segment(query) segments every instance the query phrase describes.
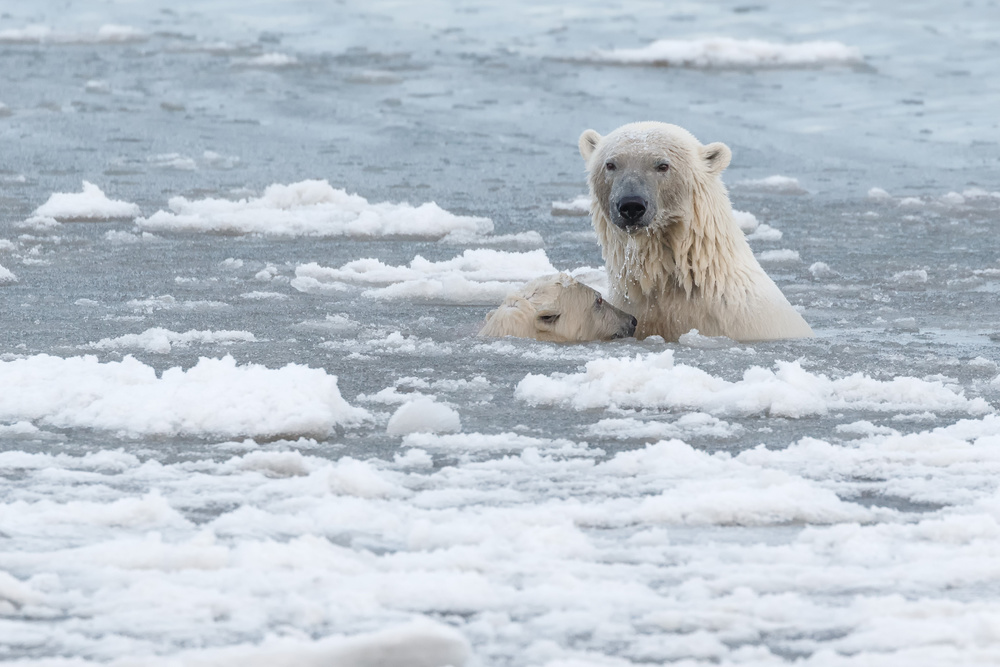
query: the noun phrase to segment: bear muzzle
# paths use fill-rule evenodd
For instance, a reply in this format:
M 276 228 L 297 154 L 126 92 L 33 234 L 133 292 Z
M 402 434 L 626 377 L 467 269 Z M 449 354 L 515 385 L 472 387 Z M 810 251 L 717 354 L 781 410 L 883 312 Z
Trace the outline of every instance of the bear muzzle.
M 633 316 L 629 316 L 627 320 L 624 321 L 621 327 L 612 337 L 612 339 L 617 339 L 633 337 L 637 326 L 637 318 Z
M 628 195 L 619 198 L 613 208 L 612 222 L 618 227 L 630 234 L 649 225 L 652 216 L 647 215 L 650 211 L 650 205 L 644 197 L 636 195 Z

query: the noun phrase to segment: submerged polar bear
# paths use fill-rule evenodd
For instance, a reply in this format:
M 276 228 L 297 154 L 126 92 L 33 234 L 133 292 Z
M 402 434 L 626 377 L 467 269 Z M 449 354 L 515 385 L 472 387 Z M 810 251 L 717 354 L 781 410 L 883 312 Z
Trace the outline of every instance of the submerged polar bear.
M 536 278 L 507 297 L 499 307 L 489 313 L 479 335 L 493 337 L 511 336 L 532 338 L 552 342 L 578 342 L 629 337 L 633 335 L 637 322 L 636 318 L 612 306 L 595 290 L 564 273 Z
M 679 126 L 656 122 L 626 124 L 604 137 L 592 129 L 581 133 L 579 149 L 587 164 L 592 202 L 592 219 L 606 264 L 613 302 L 638 317 L 637 338 L 658 334 L 671 342 L 693 328 L 708 336 L 726 336 L 740 342 L 813 336 L 811 329 L 759 265 L 741 231 L 733 220 L 731 205 L 719 174 L 730 164 L 731 150 L 721 142 L 703 145 L 691 134 Z

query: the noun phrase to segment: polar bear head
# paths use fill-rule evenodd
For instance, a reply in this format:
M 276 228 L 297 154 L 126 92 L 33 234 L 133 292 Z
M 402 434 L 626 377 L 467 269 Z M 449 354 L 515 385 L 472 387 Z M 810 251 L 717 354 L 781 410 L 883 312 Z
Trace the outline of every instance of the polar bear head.
M 703 146 L 690 132 L 676 125 L 657 122 L 640 122 L 625 125 L 603 137 L 591 128 L 583 132 L 579 140 L 579 149 L 587 164 L 595 210 L 616 227 L 630 235 L 642 230 L 651 231 L 691 219 L 699 185 L 717 177 L 730 164 L 731 152 L 727 145 L 717 142 Z
M 612 306 L 595 290 L 564 273 L 536 278 L 507 297 L 499 308 L 489 313 L 479 335 L 492 337 L 511 336 L 532 338 L 552 342 L 579 342 L 597 340 L 607 340 L 633 336 L 637 322 L 636 318 Z

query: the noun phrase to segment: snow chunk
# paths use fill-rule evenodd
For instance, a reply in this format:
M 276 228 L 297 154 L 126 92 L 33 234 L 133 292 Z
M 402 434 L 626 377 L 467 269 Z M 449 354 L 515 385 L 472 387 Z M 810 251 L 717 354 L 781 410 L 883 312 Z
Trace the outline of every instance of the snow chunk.
M 226 233 L 231 234 L 258 234 L 278 236 L 356 237 L 363 238 L 378 237 L 441 238 L 453 233 L 484 235 L 493 231 L 493 223 L 487 218 L 454 215 L 429 202 L 413 208 L 410 204 L 370 203 L 364 198 L 333 187 L 325 180 L 308 180 L 288 185 L 275 184 L 266 188 L 262 196 L 234 201 L 210 198 L 193 201 L 179 196 L 168 201 L 170 212 L 160 210 L 147 218 L 140 218 L 135 222 L 140 228 L 157 231 Z
M 615 406 L 620 407 L 694 410 L 716 415 L 741 415 L 764 414 L 794 418 L 827 414 L 830 410 L 915 411 L 941 411 L 980 414 L 991 412 L 990 406 L 981 398 L 968 399 L 940 382 L 901 376 L 888 381 L 878 381 L 859 373 L 838 380 L 808 372 L 797 362 L 777 362 L 775 371 L 753 366 L 744 372 L 742 381 L 729 382 L 695 367 L 674 363 L 672 350 L 661 353 L 590 361 L 583 373 L 548 376 L 529 374 L 515 388 L 515 397 L 532 405 L 562 405 L 581 410 Z
M 761 192 L 781 194 L 798 195 L 809 193 L 799 183 L 798 179 L 779 175 L 774 175 L 761 179 L 753 179 L 738 181 L 732 185 L 733 187 Z
M 99 187 L 87 181 L 83 181 L 83 190 L 79 193 L 55 193 L 32 213 L 33 217 L 53 218 L 59 220 L 102 220 L 132 218 L 141 215 L 141 210 L 136 204 L 118 200 L 109 199 Z
M 128 334 L 114 338 L 106 338 L 94 343 L 90 343 L 87 347 L 97 349 L 114 349 L 131 348 L 159 354 L 168 354 L 174 346 L 181 347 L 187 347 L 194 343 L 203 344 L 211 344 L 239 342 L 255 342 L 256 338 L 252 333 L 244 331 L 208 331 L 190 330 L 183 333 L 176 332 L 163 328 L 151 328 L 140 334 Z
M 1 265 L 0 266 L 0 285 L 10 283 L 19 281 L 15 274 Z
M 414 433 L 453 433 L 461 431 L 461 420 L 457 411 L 430 398 L 423 397 L 416 400 L 406 403 L 399 407 L 389 420 L 386 430 L 387 434 L 396 436 Z
M 323 370 L 292 364 L 273 370 L 257 364 L 238 366 L 232 356 L 219 359 L 201 358 L 195 366 L 187 370 L 176 367 L 165 370 L 159 378 L 154 369 L 127 355 L 121 362 L 100 363 L 95 356 L 60 358 L 43 354 L 0 363 L 0 387 L 18 387 L 18 391 L 0 391 L 0 421 L 31 420 L 62 428 L 88 428 L 117 431 L 133 435 L 176 435 L 273 436 L 295 434 L 327 435 L 337 425 L 354 425 L 369 418 L 368 411 L 350 406 L 340 395 L 336 378 Z
M 240 64 L 253 67 L 275 68 L 290 67 L 298 64 L 299 60 L 295 57 L 287 54 L 271 52 L 245 60 Z
M 705 39 L 683 40 L 658 40 L 645 47 L 633 49 L 598 50 L 591 58 L 598 61 L 625 64 L 643 64 L 705 68 L 720 67 L 781 67 L 826 64 L 847 64 L 860 62 L 862 58 L 859 50 L 834 41 L 816 41 L 788 44 L 773 43 L 760 40 L 741 40 L 724 37 L 715 37 Z
M 878 187 L 872 187 L 867 194 L 867 198 L 874 201 L 890 201 L 894 198 L 885 190 Z
M 507 293 L 521 284 L 536 277 L 557 272 L 541 249 L 521 253 L 479 248 L 466 250 L 462 255 L 435 263 L 417 255 L 408 266 L 387 265 L 373 257 L 350 262 L 339 268 L 327 268 L 314 263 L 298 266 L 291 286 L 300 291 L 322 291 L 326 285 L 338 289 L 346 283 L 384 286 L 363 292 L 364 296 L 381 299 L 425 299 L 467 304 L 494 304 L 502 300 Z
M 569 201 L 553 201 L 551 205 L 551 215 L 556 216 L 586 216 L 590 214 L 592 200 L 589 194 L 579 195 Z
M 424 617 L 410 623 L 378 631 L 350 636 L 335 635 L 316 640 L 295 636 L 277 637 L 271 634 L 260 644 L 239 644 L 231 646 L 188 650 L 165 657 L 144 657 L 135 661 L 150 667 L 167 667 L 181 664 L 193 667 L 241 667 L 291 665 L 327 665 L 341 667 L 463 667 L 471 658 L 471 650 L 468 642 L 457 630 Z
M 131 26 L 111 24 L 102 25 L 96 32 L 90 32 L 68 33 L 55 31 L 49 26 L 35 24 L 24 28 L 0 30 L 0 43 L 51 43 L 74 44 L 109 43 L 121 43 L 142 41 L 148 38 L 144 32 Z
M 895 282 L 903 284 L 910 284 L 912 285 L 926 283 L 928 280 L 928 272 L 923 269 L 918 270 L 909 270 L 898 272 L 893 274 L 892 279 Z
M 783 263 L 791 263 L 801 261 L 798 251 L 787 249 L 772 250 L 764 251 L 757 255 L 758 260 L 762 262 Z
M 782 239 L 783 235 L 781 231 L 766 224 L 761 224 L 751 233 L 747 234 L 746 239 L 749 241 L 777 241 Z
M 835 271 L 827 264 L 823 262 L 814 262 L 808 269 L 810 273 L 815 280 L 821 280 L 834 278 L 841 275 Z
M 755 215 L 749 212 L 733 209 L 732 212 L 734 221 L 741 230 L 746 233 L 750 233 L 757 229 L 759 223 Z

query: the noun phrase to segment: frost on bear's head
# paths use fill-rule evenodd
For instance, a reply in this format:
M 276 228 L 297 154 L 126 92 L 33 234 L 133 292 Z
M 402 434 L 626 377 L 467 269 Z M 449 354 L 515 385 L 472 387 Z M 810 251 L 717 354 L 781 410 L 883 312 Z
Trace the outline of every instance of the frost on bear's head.
M 567 274 L 562 273 L 535 279 L 507 297 L 499 308 L 489 313 L 479 335 L 491 337 L 514 336 L 553 342 L 579 342 L 630 337 L 634 334 L 637 321 L 635 317 L 611 305 L 594 289 L 579 282 Z
M 587 164 L 592 195 L 602 213 L 615 227 L 629 234 L 677 223 L 687 218 L 694 200 L 694 192 L 700 181 L 716 177 L 730 164 L 731 150 L 722 142 L 703 145 L 686 130 L 678 126 L 656 122 L 643 122 L 625 125 L 603 137 L 593 129 L 583 132 L 579 141 L 580 152 Z

